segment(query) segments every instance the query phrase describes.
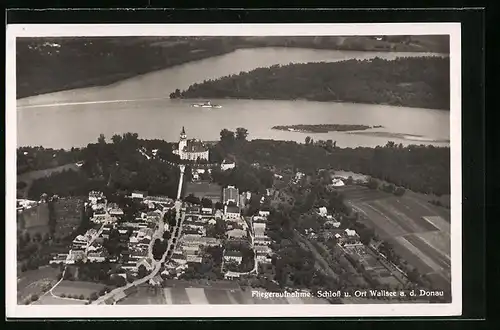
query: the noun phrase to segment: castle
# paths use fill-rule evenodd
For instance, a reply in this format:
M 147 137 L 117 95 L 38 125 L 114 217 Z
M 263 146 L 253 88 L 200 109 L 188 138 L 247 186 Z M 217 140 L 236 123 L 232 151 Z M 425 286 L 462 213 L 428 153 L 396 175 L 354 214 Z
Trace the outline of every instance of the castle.
M 184 127 L 183 126 L 180 135 L 180 140 L 179 138 L 178 148 L 173 150 L 173 153 L 179 155 L 181 160 L 189 160 L 193 161 L 202 160 L 207 160 L 208 162 L 209 156 L 209 151 L 206 145 L 200 140 L 192 139 L 188 140 Z

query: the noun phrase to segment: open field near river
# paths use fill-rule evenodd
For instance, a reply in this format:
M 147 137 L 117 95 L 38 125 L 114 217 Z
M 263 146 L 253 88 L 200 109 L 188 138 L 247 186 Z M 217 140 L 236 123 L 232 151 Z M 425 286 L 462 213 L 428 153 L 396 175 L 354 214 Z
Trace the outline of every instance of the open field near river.
M 339 189 L 344 193 L 346 201 L 358 212 L 362 221 L 367 225 L 374 228 L 377 234 L 382 238 L 391 242 L 396 253 L 409 263 L 417 268 L 419 272 L 430 277 L 435 285 L 444 289 L 448 288 L 450 284 L 451 263 L 450 258 L 450 223 L 449 210 L 432 205 L 414 196 L 410 193 L 400 197 L 377 190 L 371 190 L 365 187 L 357 186 L 347 186 Z

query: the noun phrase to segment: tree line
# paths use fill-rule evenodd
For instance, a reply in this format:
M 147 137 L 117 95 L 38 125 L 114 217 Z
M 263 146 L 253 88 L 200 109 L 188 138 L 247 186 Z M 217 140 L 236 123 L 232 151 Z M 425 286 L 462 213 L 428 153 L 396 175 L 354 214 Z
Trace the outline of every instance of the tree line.
M 358 103 L 379 104 L 449 110 L 450 83 L 449 78 L 449 57 L 409 57 L 392 60 L 386 60 L 378 58 L 367 60 L 358 60 L 354 59 L 330 63 L 322 62 L 318 63 L 292 64 L 282 66 L 276 65 L 266 68 L 258 68 L 251 71 L 193 84 L 187 90 L 171 93 L 171 98 L 220 98 L 293 100 L 302 99 L 314 101 L 350 102 Z
M 282 170 L 300 171 L 309 174 L 315 174 L 321 169 L 345 170 L 372 176 L 373 177 L 416 192 L 440 195 L 450 194 L 450 147 L 437 147 L 430 145 L 411 145 L 407 146 L 399 145 L 389 142 L 384 146 L 379 146 L 375 148 L 362 147 L 352 148 L 337 148 L 332 145 L 326 146 L 316 143 L 302 144 L 291 141 L 261 140 L 253 140 L 251 141 L 242 141 L 233 147 L 219 143 L 216 147 L 220 152 L 233 155 L 240 162 L 249 164 L 258 163 L 261 168 L 276 168 Z M 383 189 L 401 195 L 405 192 L 392 186 Z

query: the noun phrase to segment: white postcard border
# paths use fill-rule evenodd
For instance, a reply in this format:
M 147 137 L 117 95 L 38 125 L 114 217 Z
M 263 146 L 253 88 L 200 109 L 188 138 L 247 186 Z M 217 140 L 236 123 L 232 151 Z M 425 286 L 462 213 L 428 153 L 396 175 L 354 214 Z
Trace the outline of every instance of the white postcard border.
M 403 316 L 445 316 L 462 315 L 462 222 L 461 205 L 462 201 L 461 162 L 461 28 L 460 23 L 376 23 L 357 24 L 343 24 L 147 24 L 46 24 L 8 25 L 6 43 L 6 231 L 6 316 L 10 318 L 44 318 L 141 317 L 174 317 L 191 318 L 214 317 L 222 318 L 227 317 L 380 317 Z M 451 256 L 452 302 L 448 304 L 417 304 L 293 305 L 251 305 L 109 305 L 63 305 L 59 306 L 35 305 L 17 305 L 16 242 L 16 211 L 14 201 L 16 197 L 16 147 L 17 143 L 16 92 L 16 56 L 15 41 L 16 37 L 111 36 L 172 36 L 271 36 L 378 35 L 446 35 L 450 35 L 450 89 L 451 93 L 450 114 L 451 186 Z

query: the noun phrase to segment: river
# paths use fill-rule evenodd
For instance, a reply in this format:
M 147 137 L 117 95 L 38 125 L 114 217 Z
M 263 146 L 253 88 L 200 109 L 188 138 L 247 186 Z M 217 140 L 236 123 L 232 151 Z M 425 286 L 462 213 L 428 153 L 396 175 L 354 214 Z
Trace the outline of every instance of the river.
M 136 132 L 143 138 L 155 138 L 176 141 L 182 126 L 186 126 L 187 136 L 207 140 L 218 140 L 221 128 L 235 129 L 242 126 L 248 129 L 250 139 L 258 138 L 303 141 L 308 134 L 314 139 L 333 139 L 339 147 L 350 147 L 383 145 L 389 140 L 406 145 L 412 143 L 420 144 L 435 140 L 448 140 L 450 132 L 449 111 L 380 105 L 301 101 L 251 100 L 210 100 L 224 107 L 211 110 L 190 107 L 195 100 L 169 100 L 168 95 L 177 88 L 185 89 L 193 83 L 276 64 L 315 62 L 331 62 L 350 59 L 367 59 L 376 57 L 391 59 L 401 56 L 419 56 L 436 54 L 340 51 L 291 48 L 259 48 L 255 49 L 243 49 L 223 55 L 189 63 L 131 78 L 108 86 L 77 89 L 40 95 L 17 100 L 17 146 L 39 145 L 55 148 L 67 148 L 83 146 L 96 141 L 101 132 L 109 139 L 115 133 Z M 421 136 L 423 142 L 409 140 L 408 138 L 351 134 L 343 132 L 309 134 L 272 130 L 271 126 L 298 124 L 323 124 L 327 123 L 377 125 L 385 126 L 377 131 Z M 435 145 L 449 145 L 449 142 L 431 142 Z

